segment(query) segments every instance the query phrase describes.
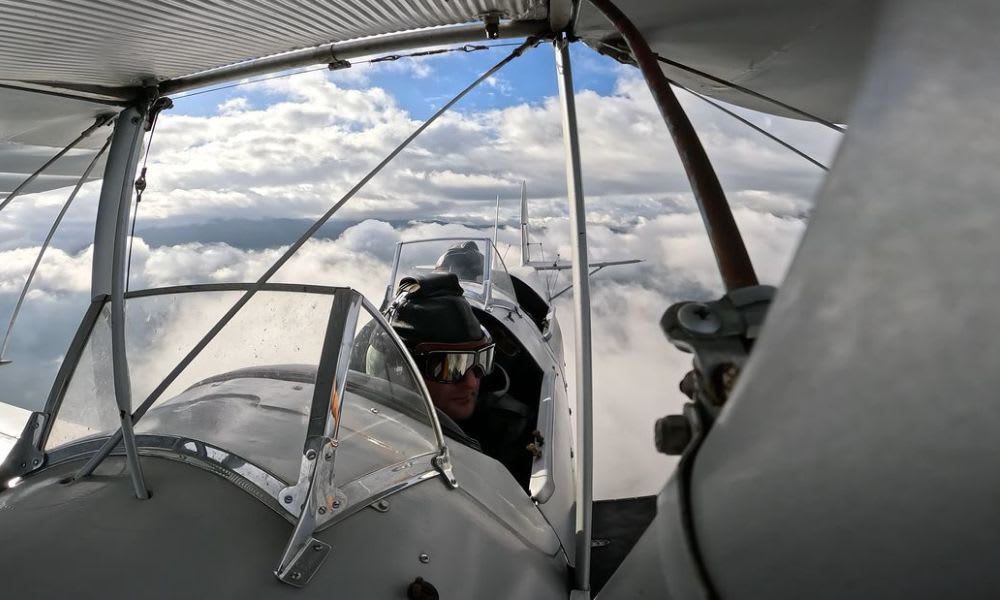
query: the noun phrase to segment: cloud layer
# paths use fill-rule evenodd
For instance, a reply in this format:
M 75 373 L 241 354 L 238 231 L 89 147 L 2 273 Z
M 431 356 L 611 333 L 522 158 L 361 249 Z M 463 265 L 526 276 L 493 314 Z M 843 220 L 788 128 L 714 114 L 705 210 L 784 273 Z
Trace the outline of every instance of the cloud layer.
M 721 291 L 702 221 L 662 122 L 644 86 L 632 72 L 614 66 L 618 79 L 612 94 L 581 90 L 577 93 L 592 259 L 643 258 L 641 265 L 604 270 L 593 281 L 596 423 L 596 490 L 599 497 L 652 493 L 664 482 L 672 463 L 652 450 L 652 421 L 681 406 L 676 386 L 691 358 L 670 347 L 655 325 L 663 311 L 675 300 L 716 297 Z M 163 116 L 149 158 L 149 187 L 139 208 L 139 231 L 164 225 L 220 223 L 217 219 L 313 217 L 324 211 L 419 124 L 385 89 L 356 89 L 318 73 L 253 85 L 247 96 L 227 99 L 213 116 Z M 469 225 L 491 223 L 495 194 L 505 197 L 499 245 L 513 271 L 520 260 L 515 197 L 521 181 L 527 181 L 531 199 L 533 241 L 541 242 L 546 258 L 570 256 L 560 111 L 554 97 L 492 110 L 448 113 L 337 215 L 358 222 L 335 238 L 311 241 L 275 280 L 353 286 L 377 301 L 382 295 L 394 245 L 398 240 L 447 235 L 484 235 Z M 819 175 L 815 168 L 689 96 L 680 94 L 719 172 L 762 281 L 779 283 L 803 230 Z M 88 299 L 93 219 L 98 187 L 85 186 L 40 271 L 10 346 L 15 363 L 0 370 L 0 401 L 38 409 Z M 202 243 L 148 245 L 136 239 L 132 267 L 132 288 L 212 281 L 254 281 L 280 253 L 282 248 L 249 249 Z M 22 197 L 0 215 L 0 310 L 9 311 L 49 222 L 68 191 L 58 191 Z M 180 356 L 226 307 L 222 298 L 205 304 L 160 307 L 156 327 L 174 332 L 169 339 L 133 351 L 137 390 L 150 389 L 162 365 Z M 813 126 L 753 114 L 754 120 L 821 159 L 829 160 L 837 141 Z M 572 297 L 568 294 L 556 301 L 572 372 Z M 254 346 L 245 333 L 256 322 L 250 318 L 225 342 L 235 347 Z M 220 351 L 185 378 L 194 380 L 230 358 Z M 569 284 L 565 274 L 557 281 L 534 279 L 537 289 L 556 291 Z M 267 356 L 308 351 L 271 348 Z M 299 233 L 289 225 L 288 242 Z

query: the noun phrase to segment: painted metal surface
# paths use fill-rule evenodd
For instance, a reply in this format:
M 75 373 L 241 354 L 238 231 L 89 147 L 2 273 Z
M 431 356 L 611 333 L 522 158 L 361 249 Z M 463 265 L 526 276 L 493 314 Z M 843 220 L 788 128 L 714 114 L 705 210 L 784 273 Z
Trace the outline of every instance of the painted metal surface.
M 291 527 L 287 521 L 220 476 L 170 460 L 147 456 L 149 478 L 158 481 L 155 502 L 136 503 L 128 494 L 128 481 L 117 474 L 124 467 L 121 457 L 113 456 L 101 468 L 100 477 L 69 485 L 58 483 L 73 471 L 73 462 L 49 469 L 0 496 L 0 524 L 6 543 L 0 546 L 0 564 L 6 593 L 13 597 L 54 598 L 99 598 L 132 597 L 137 586 L 146 598 L 209 597 L 287 598 L 291 597 L 404 598 L 406 588 L 418 575 L 434 585 L 445 598 L 566 598 L 565 563 L 554 544 L 530 532 L 531 523 L 505 522 L 502 504 L 509 503 L 514 510 L 533 510 L 527 497 L 512 480 L 493 483 L 484 492 L 450 488 L 433 478 L 391 495 L 388 510 L 363 509 L 315 536 L 335 550 L 305 590 L 294 590 L 271 575 L 274 553 L 286 540 Z M 87 535 L 64 536 L 58 545 L 50 540 L 83 524 Z M 479 462 L 467 465 L 467 470 L 480 471 Z M 492 460 L 476 453 L 476 460 Z M 47 560 L 34 559 L 42 552 Z
M 995 449 L 1000 433 L 1000 406 L 997 402 L 1000 314 L 995 308 L 1000 274 L 993 266 L 1000 251 L 998 197 L 1000 193 L 1000 118 L 992 101 L 1000 92 L 1000 80 L 982 75 L 1000 51 L 1000 5 L 978 0 L 956 7 L 926 0 L 890 1 L 877 34 L 871 66 L 853 110 L 851 128 L 818 199 L 801 246 L 770 311 L 765 328 L 724 414 L 707 438 L 694 466 L 697 529 L 716 585 L 724 597 L 819 598 L 938 598 L 956 594 L 972 598 L 990 598 L 1000 584 L 1000 575 L 994 567 L 1000 542 Z
M 561 107 L 571 231 L 571 245 L 573 256 L 572 281 L 575 289 L 573 301 L 574 306 L 577 428 L 577 491 L 575 569 L 575 589 L 587 592 L 590 588 L 590 565 L 593 489 L 593 401 L 589 262 L 586 227 L 586 214 L 573 82 L 568 40 L 561 39 L 554 42 L 557 77 Z
M 144 139 L 146 110 L 138 107 L 131 107 L 121 112 L 116 120 L 101 190 L 95 229 L 91 298 L 106 294 L 110 296 L 111 353 L 114 392 L 113 397 L 101 399 L 116 404 L 120 420 L 122 436 L 135 495 L 142 499 L 148 498 L 149 493 L 144 482 L 139 458 L 135 446 L 132 416 L 132 391 L 125 346 L 125 278 L 126 244 L 133 192 L 133 184 Z

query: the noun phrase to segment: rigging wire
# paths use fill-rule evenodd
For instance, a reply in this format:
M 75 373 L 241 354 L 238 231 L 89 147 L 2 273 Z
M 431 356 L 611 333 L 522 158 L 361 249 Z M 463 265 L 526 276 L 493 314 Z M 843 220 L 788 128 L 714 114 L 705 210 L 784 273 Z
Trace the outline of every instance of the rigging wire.
M 405 54 L 392 54 L 354 62 L 346 62 L 346 67 L 365 64 L 376 64 L 386 62 L 393 62 L 401 59 L 460 52 L 469 53 L 503 47 L 518 46 L 521 42 L 511 42 L 486 45 L 475 45 L 467 44 L 462 46 L 421 51 Z M 318 67 L 312 67 L 233 83 L 206 89 L 199 90 L 171 97 L 175 100 L 178 100 L 203 94 L 220 91 L 246 85 L 321 71 L 336 70 L 327 65 Z
M 146 188 L 146 181 L 147 165 L 153 140 L 158 122 L 158 118 L 163 107 L 172 107 L 172 101 L 169 105 L 158 108 L 154 106 L 153 111 L 152 121 L 150 125 L 150 132 L 145 149 L 142 166 L 139 177 L 135 182 L 136 198 L 132 216 L 129 241 L 125 278 L 125 293 L 128 293 L 130 285 L 130 276 L 134 239 L 139 207 L 141 202 L 143 193 Z
M 98 129 L 111 122 L 117 116 L 113 114 L 99 115 L 94 123 L 83 131 L 65 147 L 48 160 L 22 182 L 0 202 L 0 212 L 30 184 L 49 167 L 61 158 L 82 141 Z
M 717 102 L 699 93 L 671 81 L 672 84 L 676 86 L 744 124 L 765 136 L 808 161 L 824 171 L 830 171 L 827 166 L 780 138 L 736 113 L 728 109 Z
M 11 334 L 28 291 L 48 247 L 64 217 L 101 157 L 109 147 L 112 139 L 110 135 L 104 144 L 98 151 L 85 169 L 51 226 L 41 247 L 35 261 L 28 274 L 13 310 L 0 349 L 0 364 L 5 364 L 11 362 L 4 358 Z
M 784 109 L 807 119 L 823 125 L 839 133 L 844 133 L 846 129 L 823 118 L 741 85 L 667 58 L 655 52 L 653 54 L 659 62 L 687 72 L 721 85 L 736 90 Z M 599 44 L 614 51 L 616 55 L 620 55 L 623 51 L 620 47 L 600 40 Z

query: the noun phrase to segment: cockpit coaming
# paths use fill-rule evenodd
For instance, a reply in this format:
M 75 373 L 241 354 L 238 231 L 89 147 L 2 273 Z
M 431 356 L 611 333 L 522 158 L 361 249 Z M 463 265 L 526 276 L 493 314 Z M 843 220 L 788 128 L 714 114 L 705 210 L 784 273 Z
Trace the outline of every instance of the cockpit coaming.
M 436 478 L 493 514 L 519 539 L 528 539 L 535 550 L 565 563 L 573 558 L 573 493 L 569 418 L 560 357 L 542 334 L 556 323 L 549 313 L 542 327 L 519 306 L 512 278 L 503 271 L 486 268 L 491 277 L 462 283 L 477 318 L 497 342 L 498 366 L 484 388 L 484 417 L 466 431 L 435 410 L 411 357 L 377 309 L 352 289 L 284 284 L 265 284 L 256 303 L 246 307 L 248 322 L 269 324 L 252 331 L 238 322 L 228 327 L 164 396 L 135 425 L 136 443 L 143 460 L 164 459 L 197 467 L 228 480 L 296 526 L 275 573 L 287 584 L 304 575 L 303 548 L 329 550 L 320 533 L 371 506 L 380 511 L 394 495 Z M 110 319 L 107 298 L 100 298 L 86 315 L 46 411 L 54 416 L 41 426 L 46 465 L 70 474 L 59 481 L 74 482 L 83 462 L 93 462 L 118 426 L 117 410 L 111 402 Z M 187 345 L 171 329 L 179 314 L 204 312 L 246 290 L 250 284 L 210 284 L 130 292 L 129 333 L 130 370 L 141 401 L 146 380 L 158 380 L 163 369 L 151 356 L 171 364 L 178 348 Z M 381 361 L 370 361 L 371 331 L 377 332 Z M 110 465 L 120 461 L 124 451 L 119 443 L 109 452 Z M 299 362 L 288 364 L 275 359 L 290 356 Z M 224 365 L 251 365 L 227 370 Z

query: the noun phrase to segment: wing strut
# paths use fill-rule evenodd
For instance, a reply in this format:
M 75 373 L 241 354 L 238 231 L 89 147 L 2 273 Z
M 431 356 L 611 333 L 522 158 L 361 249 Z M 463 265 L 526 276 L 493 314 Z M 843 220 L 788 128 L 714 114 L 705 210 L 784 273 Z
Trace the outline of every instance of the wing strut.
M 577 471 L 579 475 L 576 502 L 576 537 L 573 599 L 590 599 L 590 570 L 592 523 L 593 477 L 593 417 L 592 384 L 591 317 L 585 202 L 583 191 L 582 172 L 573 83 L 568 39 L 562 37 L 554 42 L 557 76 L 562 112 L 562 122 L 566 161 L 567 186 L 570 203 L 572 262 L 572 279 L 576 292 L 574 296 L 575 352 L 577 406 Z

